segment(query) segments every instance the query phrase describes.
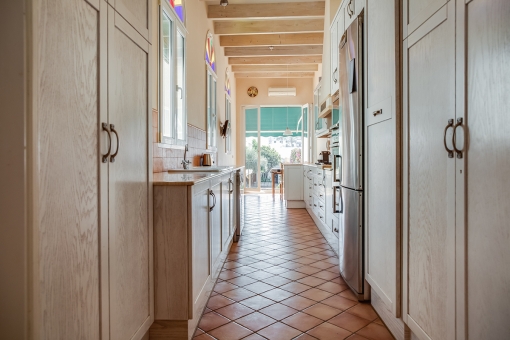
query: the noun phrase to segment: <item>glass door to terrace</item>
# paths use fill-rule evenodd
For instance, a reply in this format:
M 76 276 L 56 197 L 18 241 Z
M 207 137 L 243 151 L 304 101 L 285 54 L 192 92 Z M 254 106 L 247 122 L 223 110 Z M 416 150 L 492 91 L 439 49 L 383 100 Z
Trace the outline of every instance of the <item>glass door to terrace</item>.
M 245 191 L 269 191 L 272 187 L 272 177 L 271 170 L 280 168 L 282 163 L 300 163 L 308 161 L 309 155 L 309 140 L 308 136 L 309 118 L 309 104 L 301 106 L 270 106 L 244 107 L 245 121 Z M 275 179 L 275 190 L 281 185 L 281 180 L 278 175 Z

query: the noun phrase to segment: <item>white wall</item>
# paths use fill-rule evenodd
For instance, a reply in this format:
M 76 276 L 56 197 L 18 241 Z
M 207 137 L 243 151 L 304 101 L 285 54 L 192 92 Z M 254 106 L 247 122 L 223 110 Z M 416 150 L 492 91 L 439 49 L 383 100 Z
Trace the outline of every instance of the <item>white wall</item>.
M 186 43 L 186 75 L 187 95 L 186 102 L 188 123 L 206 131 L 206 76 L 205 47 L 206 35 L 209 30 L 213 33 L 213 21 L 207 18 L 207 2 L 198 0 L 185 0 L 187 38 Z M 215 35 L 214 40 L 216 59 L 217 85 L 217 104 L 219 121 L 223 122 L 225 118 L 225 71 L 228 66 L 228 59 L 224 55 L 224 48 L 219 46 L 219 36 Z M 219 124 L 217 128 L 218 160 L 218 165 L 235 165 L 236 145 L 236 94 L 235 79 L 231 73 L 230 79 L 232 91 L 232 120 L 231 124 L 232 134 L 232 151 L 230 155 L 225 154 L 225 142 L 219 133 Z M 153 59 L 154 65 L 158 65 L 158 49 L 159 1 L 153 0 Z M 153 108 L 158 108 L 158 68 L 154 66 L 153 85 L 154 91 L 152 102 Z
M 237 118 L 237 139 L 238 143 L 237 154 L 237 166 L 244 165 L 245 155 L 245 138 L 244 134 L 245 128 L 245 119 L 243 110 L 243 106 L 276 105 L 297 105 L 312 104 L 313 100 L 313 78 L 289 78 L 287 84 L 287 78 L 238 78 L 236 82 Z M 268 87 L 288 87 L 296 87 L 296 96 L 280 97 L 268 97 Z M 258 90 L 258 95 L 252 98 L 248 96 L 247 89 L 251 86 L 255 86 Z

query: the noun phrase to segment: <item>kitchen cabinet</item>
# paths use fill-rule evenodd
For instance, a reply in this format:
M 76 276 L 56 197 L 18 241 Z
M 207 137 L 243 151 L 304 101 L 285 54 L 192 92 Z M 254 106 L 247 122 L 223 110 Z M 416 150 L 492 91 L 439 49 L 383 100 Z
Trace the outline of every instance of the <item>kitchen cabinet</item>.
M 308 166 L 304 165 L 303 168 L 303 193 L 305 204 L 305 208 L 308 209 L 306 210 L 311 209 L 312 203 L 312 192 L 311 194 L 313 184 L 310 175 L 311 170 L 310 170 Z
M 345 28 L 347 28 L 355 19 L 355 18 L 359 16 L 365 7 L 365 0 L 346 0 L 345 3 Z
M 230 173 L 221 177 L 221 232 L 222 246 L 221 250 L 224 251 L 228 247 L 228 243 L 229 239 L 232 235 L 233 231 L 233 189 L 234 191 L 233 173 Z
M 332 95 L 339 90 L 339 86 L 338 79 L 339 81 L 338 62 L 339 58 L 338 47 L 338 41 L 339 43 L 338 34 L 344 34 L 338 31 L 338 17 L 340 13 L 337 13 L 330 27 L 330 50 L 331 54 L 330 59 L 331 67 L 330 65 L 331 75 L 331 83 L 330 87 Z
M 342 36 L 345 31 L 345 8 L 348 2 L 344 1 L 338 10 L 331 24 L 330 29 L 330 49 L 331 55 L 330 59 L 331 81 L 330 89 L 331 87 L 331 94 L 333 97 L 335 93 L 339 91 L 339 68 L 338 70 L 339 62 L 339 44 Z
M 303 165 L 299 164 L 285 164 L 284 162 L 283 166 L 284 180 L 283 179 L 284 191 L 284 196 L 285 204 L 287 208 L 301 208 L 305 207 L 303 199 L 303 188 L 302 184 Z
M 319 118 L 320 110 L 320 105 L 321 103 L 319 102 L 321 94 L 321 84 L 319 83 L 314 92 L 314 100 L 313 104 L 314 112 L 314 117 L 315 135 L 313 136 L 317 136 L 323 134 L 327 129 L 327 119 L 323 118 Z
M 151 290 L 152 254 L 152 232 L 149 226 L 148 139 L 148 92 L 149 54 L 150 46 L 120 15 L 110 8 L 109 10 L 108 49 L 109 56 L 108 65 L 109 83 L 108 90 L 108 105 L 110 129 L 115 136 L 115 159 L 113 154 L 110 158 L 109 173 L 109 267 L 110 327 L 111 339 L 131 339 L 142 325 L 146 331 L 152 322 Z
M 339 225 L 338 213 L 336 213 L 333 198 L 334 191 L 332 177 L 332 170 L 329 169 L 324 171 L 325 175 L 325 217 L 326 223 L 328 227 L 335 237 L 339 237 Z
M 407 296 L 405 305 L 407 324 L 421 339 L 426 335 L 431 339 L 455 339 L 455 158 L 450 157 L 443 144 L 444 139 L 447 148 L 452 148 L 451 128 L 445 129 L 455 114 L 455 2 L 449 2 L 426 23 L 423 28 L 415 32 L 404 41 L 404 70 L 409 69 L 413 72 L 404 72 L 404 103 L 405 127 L 407 135 L 406 170 L 407 177 L 404 196 L 409 198 L 404 204 L 406 231 L 404 243 L 409 252 L 405 262 L 407 273 L 405 280 Z
M 404 15 L 404 20 L 402 30 L 403 35 L 403 39 L 405 39 L 419 27 L 425 23 L 435 13 L 446 5 L 449 0 L 403 0 L 403 13 L 406 13 L 408 15 Z
M 124 18 L 128 21 L 135 30 L 145 39 L 150 42 L 150 38 L 151 36 L 150 32 L 151 24 L 150 26 L 151 12 L 151 1 L 149 0 L 129 1 L 131 0 L 108 0 L 109 4 Z
M 312 218 L 318 228 L 336 253 L 338 253 L 338 236 L 335 234 L 332 221 L 328 222 L 327 216 L 333 216 L 332 203 L 328 206 L 329 200 L 327 197 L 326 176 L 333 173 L 329 170 L 324 170 L 314 165 L 303 165 L 303 180 L 305 200 L 305 207 L 307 211 Z
M 133 23 L 104 1 L 62 0 L 27 2 L 26 13 L 38 13 L 24 18 L 30 28 L 26 42 L 26 63 L 31 72 L 26 72 L 27 100 L 32 104 L 26 109 L 27 152 L 26 175 L 30 180 L 27 196 L 27 237 L 32 241 L 24 243 L 31 257 L 26 262 L 30 279 L 30 298 L 26 300 L 25 308 L 30 311 L 25 323 L 31 325 L 26 334 L 28 338 L 90 339 L 142 339 L 154 319 L 153 288 L 152 199 L 152 131 L 149 127 L 151 88 L 151 50 L 147 39 L 132 27 Z M 146 12 L 150 12 L 150 2 L 146 1 Z M 144 25 L 151 26 L 148 16 Z
M 222 248 L 222 228 L 221 205 L 221 184 L 219 180 L 220 179 L 216 179 L 217 183 L 212 184 L 209 190 L 209 208 L 210 212 L 209 221 L 211 233 L 211 266 L 213 271 L 220 265 L 219 261 Z
M 427 18 L 428 9 L 441 2 L 432 2 L 421 10 L 417 2 L 407 1 L 409 15 L 403 19 L 409 33 L 404 42 L 404 173 L 403 278 L 404 320 L 417 338 L 426 339 L 506 338 L 510 332 L 508 321 L 509 287 L 510 270 L 507 264 L 509 253 L 508 209 L 500 203 L 509 201 L 510 185 L 503 170 L 507 168 L 510 154 L 503 127 L 510 123 L 508 117 L 500 108 L 507 105 L 506 93 L 509 89 L 508 45 L 501 42 L 510 39 L 510 4 L 506 1 L 474 1 L 447 2 Z M 414 32 L 410 27 L 416 22 L 423 22 Z
M 399 26 L 398 2 L 394 0 L 367 0 L 365 15 L 366 19 L 365 50 L 366 79 L 365 142 L 366 147 L 365 160 L 365 179 L 366 183 L 365 208 L 365 256 L 366 280 L 371 287 L 372 301 L 376 310 L 397 339 L 404 339 L 404 325 L 401 314 L 401 230 L 400 215 L 401 149 L 400 145 L 401 135 L 400 95 L 399 80 L 400 75 L 399 50 L 401 43 L 398 38 Z
M 178 335 L 183 339 L 191 339 L 229 250 L 233 236 L 232 228 L 229 222 L 229 184 L 232 170 L 213 175 L 207 174 L 164 173 L 155 174 L 154 199 L 155 278 L 155 320 L 150 330 L 150 339 L 167 339 Z

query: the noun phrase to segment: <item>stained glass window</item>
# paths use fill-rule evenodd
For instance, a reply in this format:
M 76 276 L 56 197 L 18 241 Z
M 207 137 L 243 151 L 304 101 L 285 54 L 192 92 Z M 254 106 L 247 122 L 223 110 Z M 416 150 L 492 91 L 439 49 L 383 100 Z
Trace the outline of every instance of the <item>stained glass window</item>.
M 183 23 L 185 22 L 184 13 L 184 6 L 183 1 L 185 0 L 168 0 L 171 6 L 175 11 L 181 22 Z
M 230 83 L 228 69 L 227 69 L 225 73 L 225 90 L 229 97 L 230 95 L 231 97 L 231 85 Z
M 206 63 L 210 66 L 214 73 L 216 73 L 216 72 L 215 52 L 214 47 L 213 34 L 209 32 L 207 33 L 206 44 L 206 48 L 205 55 Z

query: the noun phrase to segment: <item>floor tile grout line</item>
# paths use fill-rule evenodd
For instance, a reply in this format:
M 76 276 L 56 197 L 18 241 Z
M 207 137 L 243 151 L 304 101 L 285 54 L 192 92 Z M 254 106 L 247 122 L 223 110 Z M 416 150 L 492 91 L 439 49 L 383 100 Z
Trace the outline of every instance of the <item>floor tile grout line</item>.
M 310 216 L 306 212 L 296 218 L 279 218 L 258 237 L 254 241 L 243 243 L 231 249 L 222 266 L 221 272 L 233 272 L 234 277 L 217 278 L 214 288 L 219 283 L 224 282 L 228 284 L 228 288 L 235 287 L 221 293 L 214 290 L 215 296 L 219 295 L 231 301 L 229 305 L 217 308 L 211 311 L 225 318 L 228 322 L 210 330 L 209 332 L 230 323 L 237 323 L 251 332 L 247 337 L 256 334 L 263 337 L 259 332 L 276 323 L 281 323 L 299 332 L 298 337 L 345 313 L 358 317 L 369 323 L 353 333 L 339 326 L 334 325 L 350 333 L 349 337 L 380 319 L 378 315 L 374 320 L 369 320 L 348 312 L 360 303 L 340 294 L 350 290 L 335 270 L 331 270 L 339 264 L 326 261 L 330 259 L 335 260 L 336 255 L 321 233 L 317 230 L 313 233 L 305 233 L 302 228 L 317 227 L 311 223 L 296 223 L 295 221 L 304 217 L 310 220 Z M 245 315 L 231 319 L 222 315 L 217 309 L 238 304 L 249 307 L 241 302 L 259 296 L 271 301 L 270 305 L 255 309 Z M 324 320 L 306 312 L 308 310 L 335 296 L 352 301 L 354 305 L 344 309 L 324 304 L 340 312 Z M 283 322 L 283 320 L 300 313 L 308 315 L 319 320 L 319 324 L 303 332 Z M 243 326 L 235 321 L 256 313 L 263 314 L 274 322 L 256 331 Z M 287 306 L 295 311 L 281 320 L 277 320 L 260 310 L 277 305 Z M 296 308 L 285 305 L 283 302 L 294 297 L 300 297 L 313 301 L 313 304 L 302 308 Z M 297 230 L 298 237 L 288 237 L 277 242 L 267 242 L 269 231 L 278 231 L 286 236 Z M 235 300 L 223 294 L 239 289 L 248 291 L 254 296 Z M 262 295 L 277 289 L 284 291 L 291 295 L 283 299 L 277 301 Z M 319 300 L 306 298 L 301 295 L 313 289 L 330 295 Z M 332 287 L 329 292 L 325 287 L 317 288 L 338 279 L 343 281 L 334 283 L 334 285 L 345 285 L 344 289 L 336 292 Z M 259 283 L 273 287 L 264 291 L 256 292 L 244 287 Z M 252 249 L 256 249 L 266 243 L 268 243 L 266 253 L 277 252 L 269 257 L 254 253 Z M 292 284 L 297 284 L 307 287 L 304 291 L 295 292 L 282 287 Z M 278 213 L 271 213 L 272 218 L 279 216 L 291 214 L 281 207 L 275 209 L 274 205 L 272 210 Z M 257 232 L 250 231 L 249 227 L 255 228 L 261 225 L 245 225 L 244 241 L 251 235 L 257 235 Z M 299 281 L 308 278 L 314 278 L 323 282 L 313 285 L 300 282 Z M 269 279 L 275 277 L 283 279 L 289 282 L 275 284 L 271 284 Z M 254 281 L 252 282 L 238 285 L 232 280 L 246 278 Z M 259 271 L 269 276 L 262 278 L 249 275 Z M 304 276 L 290 279 L 283 274 L 291 274 L 295 273 Z M 235 269 L 243 267 L 253 271 L 243 274 Z M 260 268 L 250 266 L 261 263 L 269 265 Z M 299 267 L 286 268 L 284 264 L 294 264 Z M 312 265 L 321 263 L 329 263 L 316 267 Z M 327 276 L 337 274 L 335 278 L 326 278 Z M 267 261 L 270 259 L 280 259 L 275 262 Z M 224 266 L 228 263 L 232 263 L 229 268 Z M 287 247 L 284 252 L 279 247 Z M 324 273 L 322 277 L 314 275 Z M 243 264 L 244 260 L 250 263 Z M 303 259 L 305 263 L 298 262 Z

